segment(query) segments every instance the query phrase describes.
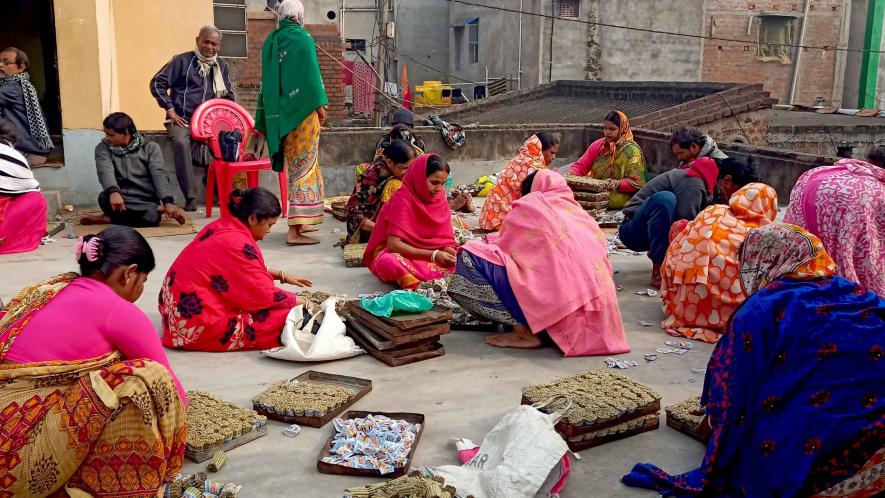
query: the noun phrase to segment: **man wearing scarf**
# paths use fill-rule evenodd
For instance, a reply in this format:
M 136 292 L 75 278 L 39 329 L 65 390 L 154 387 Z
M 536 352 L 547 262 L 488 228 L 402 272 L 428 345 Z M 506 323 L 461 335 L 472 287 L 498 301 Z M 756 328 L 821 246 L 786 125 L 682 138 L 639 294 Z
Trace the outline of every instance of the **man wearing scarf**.
M 224 98 L 235 101 L 228 65 L 224 60 L 218 57 L 222 39 L 221 32 L 213 26 L 204 26 L 197 36 L 195 49 L 175 56 L 155 75 L 150 84 L 152 94 L 167 114 L 166 128 L 173 142 L 176 177 L 186 201 L 185 210 L 196 211 L 196 186 L 193 167 L 195 160 L 202 165 L 207 164 L 204 159 L 205 149 L 201 144 L 192 141 L 189 122 L 195 109 L 205 101 L 215 98 Z
M 186 222 L 184 212 L 173 204 L 173 193 L 165 170 L 161 149 L 157 143 L 145 141 L 142 133 L 138 132 L 132 119 L 126 114 L 118 112 L 108 115 L 103 122 L 105 137 L 95 148 L 95 159 L 98 178 L 103 190 L 98 199 L 102 214 L 83 216 L 80 224 L 87 225 L 112 223 L 136 228 L 158 226 L 163 214 L 181 224 Z
M 16 130 L 16 149 L 23 154 L 30 166 L 36 166 L 45 163 L 49 152 L 53 146 L 39 102 L 36 90 L 30 81 L 29 64 L 28 55 L 13 46 L 0 50 L 0 114 L 0 118 L 13 124 Z
M 672 224 L 679 220 L 694 220 L 703 209 L 712 203 L 726 203 L 734 193 L 746 184 L 758 181 L 756 172 L 752 164 L 729 158 L 716 161 L 707 157 L 701 157 L 684 168 L 677 168 L 653 177 L 623 208 L 625 219 L 619 230 L 620 241 L 630 249 L 642 252 L 646 251 L 653 264 L 652 275 L 648 284 L 655 288 L 660 288 L 662 282 L 660 271 L 670 242 L 669 235 Z
M 671 150 L 680 162 L 679 168 L 688 168 L 691 163 L 700 158 L 707 157 L 717 161 L 725 159 L 729 157 L 719 149 L 717 144 L 713 138 L 708 135 L 704 135 L 700 130 L 693 128 L 681 127 L 674 132 L 670 141 Z

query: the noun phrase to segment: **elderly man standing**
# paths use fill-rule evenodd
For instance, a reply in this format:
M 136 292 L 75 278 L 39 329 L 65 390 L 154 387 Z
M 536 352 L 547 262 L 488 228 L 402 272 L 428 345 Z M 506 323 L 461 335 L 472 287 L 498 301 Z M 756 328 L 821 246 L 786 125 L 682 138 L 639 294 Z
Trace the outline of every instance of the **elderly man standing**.
M 14 47 L 0 49 L 0 115 L 2 120 L 10 122 L 15 127 L 16 141 L 15 149 L 22 153 L 30 166 L 37 166 L 46 162 L 49 152 L 53 146 L 39 102 L 36 90 L 30 81 L 29 60 L 25 52 Z
M 175 56 L 155 75 L 150 84 L 152 94 L 167 114 L 166 128 L 168 133 L 173 140 L 175 169 L 178 182 L 186 201 L 185 211 L 196 211 L 196 187 L 193 170 L 195 151 L 204 151 L 203 146 L 192 141 L 188 122 L 196 108 L 205 101 L 215 98 L 223 98 L 235 100 L 227 63 L 218 56 L 222 41 L 222 33 L 213 26 L 204 26 L 199 32 L 195 49 Z

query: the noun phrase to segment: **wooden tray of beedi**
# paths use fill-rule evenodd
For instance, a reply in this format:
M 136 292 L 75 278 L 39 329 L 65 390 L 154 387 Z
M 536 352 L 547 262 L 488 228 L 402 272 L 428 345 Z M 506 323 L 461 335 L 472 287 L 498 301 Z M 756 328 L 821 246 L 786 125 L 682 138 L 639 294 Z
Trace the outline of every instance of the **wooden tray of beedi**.
M 386 351 L 380 351 L 371 347 L 370 343 L 359 334 L 353 332 L 351 328 L 348 328 L 350 337 L 371 356 L 392 367 L 396 367 L 405 365 L 438 357 L 445 356 L 445 351 L 444 346 L 438 342 L 416 346 L 414 352 L 410 351 L 404 355 L 402 351 L 393 353 Z
M 370 415 L 380 415 L 396 420 L 403 420 L 412 424 L 420 424 L 413 444 L 408 454 L 405 466 L 396 468 L 394 472 L 382 475 L 379 470 L 360 469 L 324 462 L 322 458 L 329 456 L 329 452 L 336 434 L 335 428 L 320 451 L 317 460 L 317 469 L 319 473 L 338 475 L 392 479 L 401 477 L 407 473 L 414 459 L 414 455 L 425 427 L 425 415 L 417 413 L 369 411 L 352 411 L 339 418 L 345 419 L 364 418 Z
M 378 317 L 361 307 L 359 301 L 349 301 L 347 311 L 358 319 L 370 325 L 376 332 L 391 336 L 412 335 L 423 328 L 429 329 L 431 326 L 440 324 L 448 326 L 453 316 L 453 310 L 439 306 L 435 306 L 429 311 L 418 313 L 394 313 L 390 318 Z
M 372 390 L 372 380 L 310 370 L 292 379 L 278 382 L 253 398 L 253 409 L 269 419 L 316 428 L 322 427 L 362 398 Z M 335 390 L 335 396 L 348 390 L 351 394 L 346 399 L 342 398 L 340 403 L 320 413 L 309 411 L 307 407 L 280 408 L 270 404 L 268 398 L 272 396 L 279 396 L 279 386 L 286 387 L 285 384 L 291 384 L 294 389 L 296 385 L 307 387 L 318 386 L 328 386 Z
M 709 438 L 709 434 L 703 433 L 701 429 L 705 416 L 692 413 L 695 410 L 702 410 L 703 408 L 700 404 L 700 396 L 695 396 L 665 408 L 667 425 L 676 430 L 694 439 L 706 444 Z

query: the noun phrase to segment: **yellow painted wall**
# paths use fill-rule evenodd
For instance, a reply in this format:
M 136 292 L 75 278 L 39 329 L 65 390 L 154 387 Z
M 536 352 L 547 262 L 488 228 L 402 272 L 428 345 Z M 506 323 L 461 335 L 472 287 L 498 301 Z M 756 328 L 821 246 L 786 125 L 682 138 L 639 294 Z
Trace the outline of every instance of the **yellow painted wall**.
M 212 0 L 54 0 L 55 13 L 63 129 L 101 129 L 102 118 L 111 112 L 122 111 L 131 115 L 140 130 L 163 130 L 164 113 L 150 94 L 149 83 L 154 74 L 174 55 L 193 49 L 200 26 L 213 23 Z
M 97 1 L 103 0 L 54 0 L 63 127 L 67 129 L 86 128 L 99 129 L 103 118 L 110 104 L 110 93 L 105 102 L 102 95 L 105 87 L 110 88 L 110 72 L 104 69 L 99 48 L 98 20 Z M 107 17 L 102 21 L 107 25 Z M 105 59 L 105 64 L 111 62 Z
M 112 2 L 115 31 L 117 62 L 116 68 L 119 88 L 119 110 L 130 114 L 140 130 L 162 130 L 165 114 L 150 94 L 149 82 L 158 70 L 175 55 L 192 50 L 200 27 L 213 23 L 212 0 L 156 0 L 144 1 L 122 0 L 104 0 Z

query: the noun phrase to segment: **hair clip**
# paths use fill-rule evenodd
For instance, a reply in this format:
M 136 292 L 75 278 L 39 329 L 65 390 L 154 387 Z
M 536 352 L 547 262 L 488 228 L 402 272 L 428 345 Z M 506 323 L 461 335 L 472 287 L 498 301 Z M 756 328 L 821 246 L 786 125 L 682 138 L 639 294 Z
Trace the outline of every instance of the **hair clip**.
M 98 260 L 100 248 L 101 239 L 97 237 L 93 237 L 89 241 L 85 241 L 84 237 L 80 235 L 75 247 L 75 252 L 76 260 L 79 261 L 85 253 L 88 262 L 94 262 Z

